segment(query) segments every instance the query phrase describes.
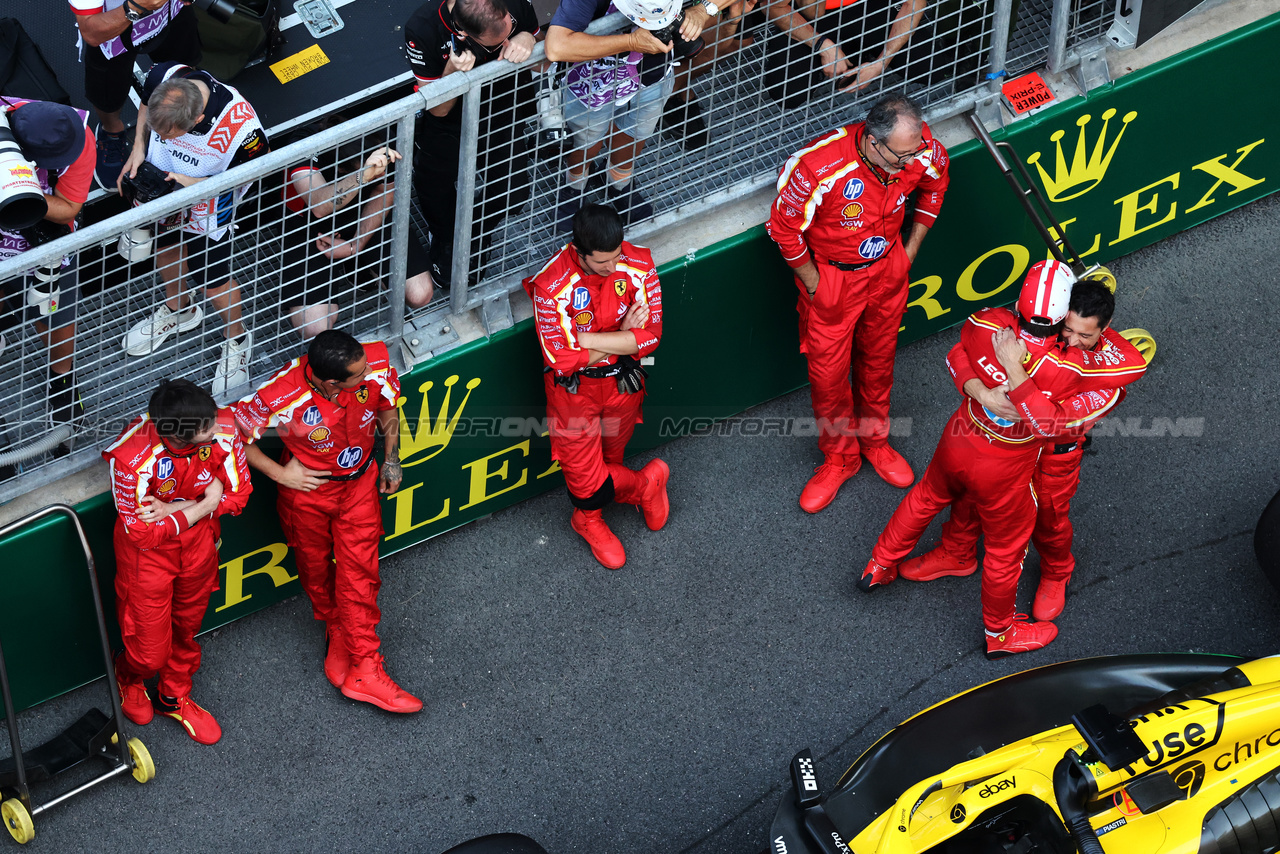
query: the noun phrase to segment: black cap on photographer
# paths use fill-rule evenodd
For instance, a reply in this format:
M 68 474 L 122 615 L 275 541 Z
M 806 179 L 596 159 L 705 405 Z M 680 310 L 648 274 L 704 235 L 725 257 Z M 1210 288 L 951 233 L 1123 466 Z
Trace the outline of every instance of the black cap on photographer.
M 31 159 L 38 167 L 53 171 L 65 169 L 77 160 L 85 146 L 85 135 L 84 126 L 77 111 L 69 106 L 41 101 L 33 101 L 20 105 L 7 115 L 11 129 L 25 156 Z

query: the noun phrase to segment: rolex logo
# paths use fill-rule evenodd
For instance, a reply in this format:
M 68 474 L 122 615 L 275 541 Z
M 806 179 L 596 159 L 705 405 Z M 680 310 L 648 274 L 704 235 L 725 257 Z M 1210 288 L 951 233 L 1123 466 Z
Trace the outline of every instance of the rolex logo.
M 1087 128 L 1093 116 L 1087 114 L 1081 115 L 1076 122 L 1079 132 L 1070 166 L 1066 161 L 1062 144 L 1066 131 L 1060 129 L 1049 137 L 1056 147 L 1055 173 L 1051 176 L 1040 163 L 1041 153 L 1037 151 L 1027 159 L 1027 164 L 1035 164 L 1050 201 L 1061 202 L 1077 198 L 1097 186 L 1103 179 L 1128 124 L 1136 118 L 1137 112 L 1132 110 L 1124 116 L 1118 132 L 1108 148 L 1107 136 L 1111 120 L 1118 111 L 1112 107 L 1102 114 L 1102 127 L 1090 151 Z
M 451 415 L 450 408 L 453 387 L 459 380 L 459 375 L 453 375 L 444 380 L 445 392 L 433 422 L 431 417 L 429 392 L 434 386 L 434 381 L 428 380 L 419 389 L 422 395 L 421 408 L 416 421 L 402 416 L 400 428 L 402 467 L 410 467 L 431 459 L 447 447 L 457 426 L 472 391 L 482 383 L 480 378 L 473 378 L 466 385 L 466 394 Z M 401 398 L 400 404 L 403 409 L 405 399 Z

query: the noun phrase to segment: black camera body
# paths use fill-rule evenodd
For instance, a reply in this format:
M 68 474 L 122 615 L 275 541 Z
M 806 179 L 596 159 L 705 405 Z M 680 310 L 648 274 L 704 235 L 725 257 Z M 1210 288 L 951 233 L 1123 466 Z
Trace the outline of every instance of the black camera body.
M 227 0 L 191 0 L 191 5 L 205 12 L 218 23 L 227 23 L 238 8 L 236 4 Z
M 171 193 L 175 188 L 175 182 L 167 180 L 167 173 L 149 162 L 144 161 L 139 167 L 134 178 L 125 173 L 121 181 L 121 195 L 132 206 L 142 205 Z
M 72 233 L 72 226 L 52 222 L 42 219 L 33 225 L 17 230 L 32 248 L 40 246 Z
M 701 36 L 691 41 L 684 41 L 678 32 L 685 19 L 685 14 L 682 10 L 677 17 L 664 27 L 651 31 L 653 36 L 660 42 L 673 44 L 672 53 L 676 58 L 682 60 L 689 59 L 695 56 L 705 47 L 705 43 Z

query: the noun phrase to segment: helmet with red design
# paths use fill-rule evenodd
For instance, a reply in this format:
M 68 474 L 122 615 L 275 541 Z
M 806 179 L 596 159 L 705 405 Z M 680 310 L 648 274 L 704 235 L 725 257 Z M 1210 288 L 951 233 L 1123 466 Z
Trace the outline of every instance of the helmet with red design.
M 1030 269 L 1024 281 L 1016 307 L 1017 313 L 1030 333 L 1040 337 L 1046 337 L 1054 333 L 1067 315 L 1073 286 L 1078 279 L 1067 264 L 1056 260 L 1036 262 Z

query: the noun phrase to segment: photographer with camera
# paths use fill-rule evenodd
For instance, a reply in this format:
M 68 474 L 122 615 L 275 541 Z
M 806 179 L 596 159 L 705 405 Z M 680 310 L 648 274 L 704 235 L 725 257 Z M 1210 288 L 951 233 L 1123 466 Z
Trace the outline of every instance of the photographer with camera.
M 700 31 L 716 6 L 707 1 L 682 14 L 679 2 L 671 2 L 658 14 L 636 2 L 616 4 L 637 26 L 632 32 L 613 35 L 591 35 L 585 32 L 591 22 L 608 14 L 612 0 L 562 0 L 548 28 L 546 55 L 549 60 L 570 64 L 563 83 L 570 96 L 565 99 L 565 117 L 574 134 L 575 147 L 567 154 L 566 184 L 558 192 L 556 216 L 559 231 L 569 231 L 574 213 L 582 206 L 587 189 L 590 166 L 609 136 L 607 199 L 629 225 L 654 215 L 652 205 L 632 184 L 633 163 L 656 127 L 674 87 L 674 66 L 690 59 L 701 49 Z
M 131 136 L 121 116 L 132 83 L 135 60 L 139 53 L 146 54 L 155 64 L 172 61 L 195 65 L 202 57 L 201 44 L 194 12 L 186 7 L 190 0 L 68 0 L 80 33 L 81 57 L 85 70 L 85 95 L 96 111 L 101 123 L 97 137 L 97 179 L 104 190 L 113 191 L 130 150 Z M 140 116 L 138 126 L 146 124 Z
M 6 99 L 0 105 L 0 124 L 7 124 L 24 158 L 34 167 L 35 178 L 44 195 L 47 211 L 41 219 L 29 227 L 0 229 L 0 260 L 11 259 L 31 248 L 71 233 L 91 187 L 95 163 L 95 139 L 87 124 L 88 114 L 60 104 Z M 20 310 L 34 323 L 49 351 L 50 375 L 48 388 L 51 418 L 58 423 L 68 423 L 84 413 L 74 388 L 73 361 L 76 301 L 78 294 L 76 259 L 68 255 L 60 263 L 31 270 L 25 276 L 5 282 L 5 306 L 0 318 L 6 328 L 14 328 Z M 26 164 L 9 162 L 10 170 L 25 171 Z M 4 350 L 4 337 L 0 334 L 0 351 Z M 61 445 L 56 454 L 67 452 Z
M 520 64 L 531 56 L 539 30 L 537 14 L 529 0 L 427 0 L 409 19 L 405 27 L 406 54 L 418 86 L 497 60 Z M 524 128 L 534 112 L 537 91 L 527 70 L 494 81 L 486 87 L 480 110 L 480 127 L 475 168 L 477 175 L 477 205 L 470 252 L 479 257 L 503 217 L 524 205 L 530 194 L 528 146 Z M 461 108 L 456 97 L 424 112 L 415 136 L 417 153 L 413 173 L 418 200 L 431 235 L 430 257 L 435 284 L 448 288 L 451 276 L 461 135 Z
M 134 205 L 154 199 L 156 171 L 163 172 L 168 191 L 179 185 L 187 187 L 269 152 L 268 139 L 253 109 L 237 90 L 220 82 L 206 72 L 173 62 L 152 67 L 145 84 L 135 145 L 120 178 L 121 193 L 134 196 Z M 131 327 L 122 344 L 128 356 L 144 356 L 156 351 L 170 336 L 199 327 L 205 312 L 185 290 L 184 281 L 189 278 L 204 291 L 225 322 L 221 355 L 211 389 L 216 397 L 248 381 L 253 339 L 242 323 L 239 287 L 230 270 L 234 205 L 250 189 L 247 184 L 191 207 L 180 226 L 165 230 L 163 222 L 156 243 L 156 266 L 165 284 L 166 298 L 149 316 Z M 190 257 L 200 259 L 194 269 L 187 262 Z M 140 175 L 144 192 L 137 192 Z

